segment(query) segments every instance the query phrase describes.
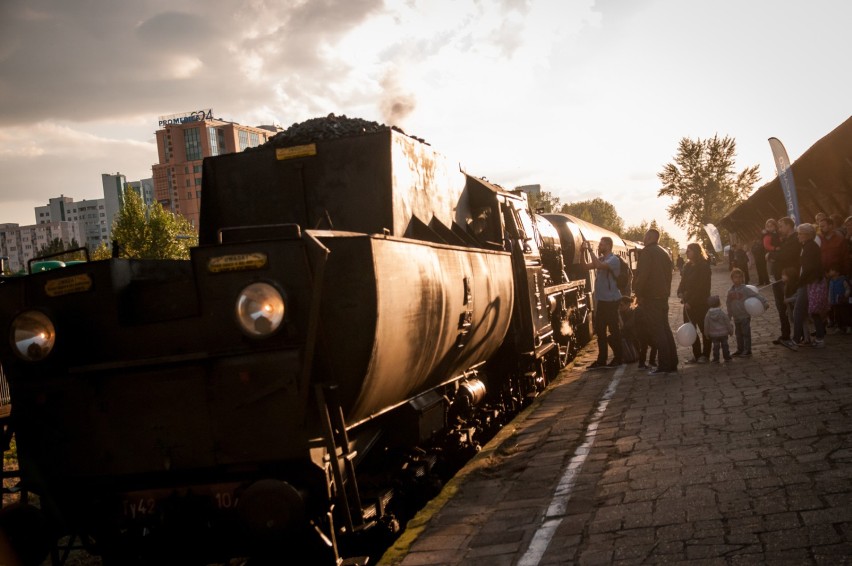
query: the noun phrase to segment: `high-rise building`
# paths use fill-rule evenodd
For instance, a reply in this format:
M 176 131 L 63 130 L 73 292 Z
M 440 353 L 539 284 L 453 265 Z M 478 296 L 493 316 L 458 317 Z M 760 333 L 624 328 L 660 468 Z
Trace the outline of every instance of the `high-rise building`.
M 124 191 L 128 189 L 134 190 L 141 198 L 144 205 L 151 205 L 154 201 L 154 190 L 153 179 L 149 178 L 138 181 L 126 181 L 126 176 L 118 172 L 115 174 L 102 174 L 102 182 L 108 230 L 110 232 L 115 218 L 123 204 L 124 198 Z
M 75 202 L 73 198 L 62 196 L 49 199 L 48 205 L 35 208 L 36 225 L 58 222 L 70 222 L 76 225 L 73 232 L 78 244 L 87 246 L 91 252 L 110 240 L 112 224 L 123 203 L 125 190 L 130 189 L 137 192 L 146 206 L 154 202 L 153 193 L 153 179 L 149 178 L 138 181 L 127 182 L 124 174 L 102 174 L 103 199 L 88 199 Z M 69 237 L 65 244 L 69 247 L 72 243 Z
M 154 193 L 154 187 L 153 178 L 146 179 L 143 179 L 139 181 L 126 182 L 126 188 L 134 190 L 140 197 L 146 206 L 155 202 Z
M 62 195 L 49 199 L 49 205 L 35 208 L 36 224 L 40 225 L 65 222 L 74 224 L 73 230 L 65 230 L 69 234 L 73 233 L 73 237 L 80 246 L 84 245 L 93 250 L 109 240 L 111 224 L 108 220 L 107 208 L 105 199 L 89 199 L 75 202 L 72 198 Z M 71 237 L 63 240 L 68 247 L 73 243 Z
M 123 200 L 123 194 L 126 183 L 126 176 L 118 172 L 115 174 L 102 173 L 102 184 L 106 214 L 106 223 L 110 230 L 114 219 L 120 208 Z
M 35 207 L 35 225 L 22 227 L 17 224 L 0 224 L 0 257 L 7 257 L 6 266 L 15 271 L 25 268 L 28 260 L 36 256 L 41 248 L 60 238 L 68 248 L 75 242 L 92 250 L 110 242 L 112 224 L 123 203 L 125 189 L 135 190 L 147 206 L 156 200 L 168 210 L 182 214 L 197 227 L 200 209 L 202 161 L 205 157 L 238 152 L 262 144 L 282 129 L 275 126 L 250 127 L 213 118 L 211 109 L 197 112 L 161 117 L 160 128 L 156 133 L 159 157 L 159 163 L 152 166 L 153 178 L 128 182 L 122 173 L 102 174 L 102 186 L 104 198 L 78 201 L 63 195 L 49 199 L 47 206 Z
M 271 126 L 250 127 L 213 118 L 212 109 L 160 117 L 159 123 L 160 129 L 155 132 L 158 147 L 159 163 L 152 166 L 154 185 L 154 197 L 165 209 L 183 215 L 197 228 L 200 209 L 202 170 L 202 160 L 206 157 L 239 152 L 262 144 L 280 129 Z
M 38 252 L 56 239 L 63 241 L 67 244 L 74 241 L 80 242 L 80 235 L 77 231 L 78 223 L 71 221 L 47 221 L 30 226 L 20 226 L 16 224 L 0 224 L 0 255 L 8 258 L 7 266 L 13 273 L 26 268 L 27 262 L 37 256 Z

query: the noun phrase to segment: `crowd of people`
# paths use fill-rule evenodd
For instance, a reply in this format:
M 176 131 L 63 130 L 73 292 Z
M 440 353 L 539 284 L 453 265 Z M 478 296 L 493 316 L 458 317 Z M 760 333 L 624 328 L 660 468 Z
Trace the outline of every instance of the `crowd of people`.
M 686 260 L 676 263 L 681 276 L 676 294 L 683 304 L 683 322 L 695 325 L 695 339 L 691 345 L 692 355 L 686 364 L 718 363 L 752 355 L 751 316 L 748 301 L 757 302 L 765 310 L 769 305 L 758 287 L 771 288 L 779 319 L 780 334 L 772 343 L 796 351 L 804 347 L 823 348 L 828 331 L 840 334 L 852 333 L 852 218 L 818 213 L 812 222 L 797 224 L 789 217 L 766 220 L 763 232 L 750 246 L 732 244 L 729 259 L 731 285 L 724 299 L 711 293 L 711 268 L 701 244 L 691 243 L 686 247 Z M 618 275 L 619 263 L 612 253 L 612 242 L 605 237 L 598 246 L 600 257 L 593 257 L 585 268 L 597 270 L 595 329 L 598 339 L 598 358 L 588 369 L 614 368 L 624 363 L 638 362 L 638 367 L 653 375 L 677 372 L 678 360 L 676 346 L 668 315 L 674 263 L 668 253 L 659 244 L 659 231 L 652 229 L 646 232 L 633 281 L 634 296 L 622 296 L 613 282 Z M 750 284 L 750 267 L 754 267 L 758 288 Z M 735 352 L 730 352 L 728 339 L 735 336 Z M 609 349 L 613 352 L 613 359 L 607 363 Z
M 791 218 L 766 221 L 763 238 L 766 254 L 765 259 L 773 274 L 773 293 L 778 310 L 781 334 L 774 342 L 795 351 L 805 345 L 822 348 L 827 330 L 844 334 L 852 331 L 852 305 L 850 301 L 850 281 L 852 266 L 852 215 L 844 220 L 838 215 L 818 213 L 812 223 L 803 223 L 796 226 Z
M 593 257 L 584 267 L 597 270 L 594 289 L 596 302 L 595 325 L 598 341 L 598 359 L 589 366 L 591 370 L 616 367 L 624 363 L 638 362 L 640 368 L 649 369 L 651 374 L 663 374 L 676 371 L 678 362 L 675 341 L 668 323 L 669 297 L 671 289 L 673 263 L 670 254 L 659 245 L 659 230 L 649 228 L 644 237 L 644 244 L 633 279 L 633 291 L 636 297 L 624 297 L 613 281 L 619 277 L 621 267 L 612 252 L 612 241 L 607 237 L 602 238 L 598 246 L 599 257 Z M 613 359 L 607 363 L 609 349 L 613 350 Z

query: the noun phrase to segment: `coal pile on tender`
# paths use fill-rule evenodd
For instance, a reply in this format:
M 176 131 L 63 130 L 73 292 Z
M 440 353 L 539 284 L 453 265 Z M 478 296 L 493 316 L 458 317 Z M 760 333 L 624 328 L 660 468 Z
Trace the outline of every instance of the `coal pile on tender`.
M 370 121 L 359 118 L 350 118 L 345 115 L 337 116 L 332 113 L 325 117 L 312 118 L 300 123 L 295 123 L 283 131 L 270 138 L 262 147 L 270 146 L 278 148 L 312 143 L 320 141 L 336 139 L 374 133 L 391 129 L 404 133 L 401 129 Z M 411 136 L 424 143 L 422 139 Z

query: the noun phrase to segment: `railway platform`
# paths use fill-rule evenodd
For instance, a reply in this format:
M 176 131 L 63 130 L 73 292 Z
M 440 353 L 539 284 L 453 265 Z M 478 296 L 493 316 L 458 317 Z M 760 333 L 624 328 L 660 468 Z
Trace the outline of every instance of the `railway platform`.
M 824 349 L 802 348 L 795 352 L 771 343 L 779 334 L 778 316 L 768 287 L 769 310 L 752 320 L 753 356 L 719 364 L 686 365 L 692 351 L 679 346 L 679 372 L 655 377 L 631 364 L 608 370 L 586 371 L 596 355 L 596 343 L 589 344 L 541 397 L 487 445 L 408 526 L 400 538 L 379 563 L 406 566 L 455 565 L 664 564 L 852 564 L 852 335 L 828 334 Z M 712 290 L 723 297 L 731 283 L 726 266 L 713 267 Z M 682 323 L 682 305 L 672 296 L 669 319 L 674 330 Z

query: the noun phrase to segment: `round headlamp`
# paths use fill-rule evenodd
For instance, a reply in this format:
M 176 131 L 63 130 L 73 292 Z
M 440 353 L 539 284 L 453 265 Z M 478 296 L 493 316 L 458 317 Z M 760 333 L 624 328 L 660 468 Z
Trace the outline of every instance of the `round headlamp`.
M 252 337 L 265 337 L 271 335 L 280 327 L 285 315 L 285 303 L 282 294 L 272 285 L 262 282 L 256 282 L 247 286 L 239 293 L 236 303 L 236 314 L 239 325 L 246 334 Z
M 44 359 L 54 347 L 56 335 L 54 326 L 48 316 L 39 311 L 25 311 L 17 316 L 11 324 L 11 340 L 13 349 L 18 356 L 27 361 L 36 361 Z

